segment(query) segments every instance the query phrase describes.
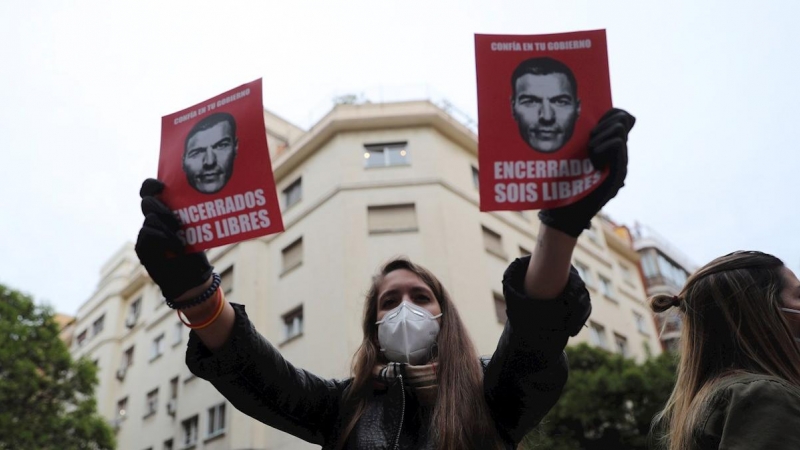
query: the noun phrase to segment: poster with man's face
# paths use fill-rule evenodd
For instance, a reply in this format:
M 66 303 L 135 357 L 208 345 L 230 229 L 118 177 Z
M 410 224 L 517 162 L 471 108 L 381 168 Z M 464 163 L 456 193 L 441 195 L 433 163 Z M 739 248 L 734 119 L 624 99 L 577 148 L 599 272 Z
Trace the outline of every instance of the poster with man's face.
M 173 211 L 183 226 L 179 234 L 190 252 L 208 249 L 282 231 L 283 227 L 267 143 L 262 104 L 262 85 L 259 79 L 188 108 L 162 118 L 162 133 L 158 177 L 166 186 L 161 198 Z
M 587 146 L 591 130 L 605 112 L 612 107 L 605 30 L 544 35 L 475 35 L 478 95 L 480 207 L 482 211 L 543 209 L 563 206 L 581 199 L 595 188 L 608 174 L 594 169 L 589 159 Z

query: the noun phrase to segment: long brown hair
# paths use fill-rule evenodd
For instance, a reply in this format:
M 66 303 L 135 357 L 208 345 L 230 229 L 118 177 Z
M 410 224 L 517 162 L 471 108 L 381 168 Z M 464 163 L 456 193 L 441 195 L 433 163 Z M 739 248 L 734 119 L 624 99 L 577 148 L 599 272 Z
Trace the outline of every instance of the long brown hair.
M 692 449 L 698 423 L 709 403 L 714 386 L 724 378 L 737 373 L 752 373 L 775 376 L 800 387 L 800 348 L 795 341 L 789 324 L 780 310 L 782 306 L 780 296 L 785 284 L 781 271 L 784 262 L 772 255 L 753 251 L 739 251 L 717 258 L 700 269 L 689 278 L 678 296 L 657 295 L 651 299 L 651 307 L 656 313 L 664 312 L 675 305 L 682 314 L 683 324 L 680 347 L 680 359 L 676 384 L 664 409 L 653 420 L 653 433 L 661 447 L 670 450 Z
M 503 447 L 484 397 L 482 368 L 474 346 L 449 295 L 441 283 L 431 272 L 403 257 L 398 257 L 387 262 L 373 278 L 371 287 L 366 297 L 363 320 L 363 340 L 353 359 L 352 368 L 353 381 L 345 401 L 353 412 L 340 438 L 338 448 L 342 448 L 345 442 L 364 412 L 367 400 L 373 394 L 371 381 L 375 364 L 388 362 L 379 350 L 377 327 L 375 323 L 377 319 L 379 289 L 386 275 L 395 270 L 407 270 L 417 275 L 431 290 L 439 303 L 442 314 L 440 331 L 437 338 L 438 358 L 437 378 L 438 394 L 431 418 L 431 427 L 438 449 L 445 450 L 475 448 L 490 449 Z

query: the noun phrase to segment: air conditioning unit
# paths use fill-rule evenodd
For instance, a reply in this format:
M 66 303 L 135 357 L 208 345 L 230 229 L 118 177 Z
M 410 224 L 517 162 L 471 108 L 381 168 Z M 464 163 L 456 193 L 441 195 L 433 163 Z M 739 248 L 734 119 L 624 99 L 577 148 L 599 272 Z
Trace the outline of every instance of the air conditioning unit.
M 116 374 L 116 375 L 119 380 L 123 380 L 126 374 L 127 368 L 128 367 L 122 367 L 120 368 L 119 368 Z
M 175 416 L 177 409 L 177 399 L 172 398 L 168 401 L 166 407 L 167 405 L 167 411 L 169 415 L 174 416 Z
M 133 315 L 129 315 L 127 318 L 125 323 L 126 327 L 131 328 L 133 328 L 134 327 L 136 323 L 137 317 Z

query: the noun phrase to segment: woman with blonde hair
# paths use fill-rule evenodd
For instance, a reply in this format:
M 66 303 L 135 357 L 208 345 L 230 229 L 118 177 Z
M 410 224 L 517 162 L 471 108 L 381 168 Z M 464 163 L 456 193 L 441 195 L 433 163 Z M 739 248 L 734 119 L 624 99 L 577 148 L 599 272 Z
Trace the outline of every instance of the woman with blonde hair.
M 677 382 L 664 410 L 653 419 L 653 434 L 660 448 L 671 450 L 743 449 L 758 450 L 800 449 L 800 294 L 800 280 L 777 258 L 768 254 L 752 251 L 739 251 L 715 259 L 692 275 L 677 296 L 658 295 L 651 299 L 651 307 L 657 314 L 677 307 L 683 321 Z

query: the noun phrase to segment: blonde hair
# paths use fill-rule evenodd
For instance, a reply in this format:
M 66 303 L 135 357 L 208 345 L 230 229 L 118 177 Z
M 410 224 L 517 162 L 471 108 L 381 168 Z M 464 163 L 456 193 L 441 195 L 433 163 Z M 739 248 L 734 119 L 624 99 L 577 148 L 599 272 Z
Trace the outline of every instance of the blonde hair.
M 715 259 L 694 273 L 677 296 L 658 295 L 651 298 L 650 307 L 658 314 L 676 306 L 682 315 L 683 329 L 680 341 L 680 360 L 675 387 L 664 408 L 653 420 L 652 434 L 663 449 L 680 450 L 692 448 L 695 442 L 695 431 L 699 421 L 708 406 L 714 386 L 725 377 L 738 373 L 752 373 L 776 376 L 800 387 L 800 348 L 795 341 L 789 324 L 781 311 L 780 295 L 785 283 L 780 270 L 785 266 L 780 259 L 768 254 L 752 251 L 739 251 Z

